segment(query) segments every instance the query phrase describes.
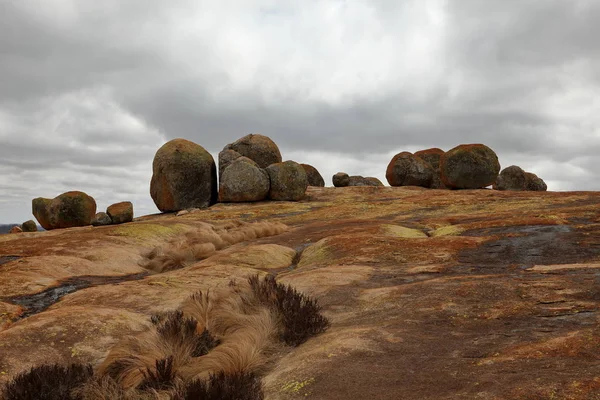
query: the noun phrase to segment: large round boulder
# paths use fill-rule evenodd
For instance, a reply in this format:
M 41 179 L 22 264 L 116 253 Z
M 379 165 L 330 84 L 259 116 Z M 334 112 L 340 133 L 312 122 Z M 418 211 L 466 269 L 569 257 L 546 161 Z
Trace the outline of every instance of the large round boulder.
M 395 155 L 390 162 L 386 170 L 386 179 L 391 186 L 413 186 L 430 187 L 434 175 L 434 171 L 431 165 L 422 159 L 409 152 L 402 152 Z
M 462 144 L 450 150 L 443 155 L 440 160 L 440 166 L 442 182 L 448 187 L 454 189 L 473 189 L 484 188 L 493 184 L 496 180 L 500 171 L 500 165 L 496 153 L 488 147 L 482 144 Z
M 83 192 L 77 191 L 72 191 L 61 194 L 53 199 L 37 198 L 32 201 L 32 212 L 42 227 L 47 230 L 83 226 L 89 225 L 96 212 L 96 202 L 92 197 Z
M 24 222 L 21 227 L 24 233 L 25 232 L 37 232 L 38 230 L 37 224 L 33 220 L 29 220 L 25 222 Z
M 532 191 L 545 191 L 547 190 L 547 186 L 545 182 L 535 174 L 529 172 L 525 172 L 526 183 L 525 184 L 525 190 Z
M 229 149 L 225 149 L 220 152 L 218 156 L 219 180 L 220 181 L 224 171 L 233 161 L 243 156 L 236 151 Z
M 304 169 L 306 173 L 307 177 L 308 185 L 311 186 L 324 187 L 325 185 L 324 179 L 317 169 L 311 165 L 307 164 L 300 164 Z
M 107 213 L 103 212 L 98 212 L 94 217 L 90 223 L 94 226 L 103 226 L 110 225 L 112 224 L 112 220 L 110 216 Z
M 440 166 L 440 162 L 441 156 L 445 153 L 442 149 L 436 148 L 431 148 L 429 149 L 423 150 L 415 152 L 414 155 L 422 159 L 427 162 L 433 167 L 434 173 L 430 188 L 435 189 L 442 189 L 446 188 L 441 179 Z
M 270 185 L 270 181 L 268 173 L 249 158 L 243 156 L 236 159 L 225 168 L 221 176 L 219 184 L 219 201 L 224 202 L 248 202 L 265 200 L 269 193 Z
M 8 233 L 10 234 L 21 233 L 23 232 L 23 228 L 17 225 L 11 228 Z
M 520 191 L 526 190 L 526 178 L 525 171 L 521 168 L 515 165 L 513 165 L 503 169 L 498 176 L 496 181 L 492 187 L 497 190 Z
M 133 204 L 128 201 L 124 201 L 126 202 L 121 202 L 110 205 L 107 209 L 106 214 L 110 217 L 113 224 L 119 224 L 123 223 L 132 222 L 134 214 L 133 208 Z
M 269 137 L 258 134 L 249 134 L 226 146 L 222 151 L 232 150 L 243 156 L 247 157 L 257 163 L 260 168 L 265 168 L 272 164 L 278 163 L 282 163 L 282 157 L 278 147 Z
M 286 161 L 279 163 L 271 164 L 266 169 L 269 176 L 270 182 L 269 198 L 273 200 L 292 201 L 296 201 L 300 200 L 304 197 L 308 184 L 305 170 L 301 165 L 293 161 Z
M 350 176 L 349 178 L 349 182 L 348 186 L 384 186 L 382 182 L 378 179 L 374 177 L 364 177 L 359 175 L 357 176 Z
M 201 146 L 185 139 L 173 139 L 162 146 L 157 152 L 153 161 L 153 174 L 150 186 L 150 194 L 158 209 L 163 212 L 177 211 L 189 208 L 204 208 L 215 204 L 217 200 L 217 183 L 216 166 L 212 155 Z
M 344 172 L 339 172 L 335 174 L 334 174 L 332 178 L 333 185 L 336 187 L 345 187 L 349 186 L 350 182 L 350 178 L 348 174 Z

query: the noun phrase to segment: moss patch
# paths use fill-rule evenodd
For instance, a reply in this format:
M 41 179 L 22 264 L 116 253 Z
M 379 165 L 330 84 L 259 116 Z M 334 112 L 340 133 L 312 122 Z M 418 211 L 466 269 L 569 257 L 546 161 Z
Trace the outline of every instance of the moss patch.
M 162 239 L 174 236 L 182 233 L 191 228 L 186 224 L 163 225 L 156 223 L 134 223 L 132 224 L 124 224 L 114 229 L 108 236 L 119 236 L 132 238 L 140 240 L 155 239 Z
M 385 235 L 388 236 L 403 238 L 425 238 L 428 236 L 423 232 L 417 229 L 413 229 L 398 225 L 393 225 L 387 224 L 381 226 L 384 231 Z
M 431 233 L 432 238 L 433 237 L 450 236 L 458 236 L 463 232 L 466 230 L 462 227 L 457 225 L 450 225 L 448 226 L 444 226 L 437 229 Z

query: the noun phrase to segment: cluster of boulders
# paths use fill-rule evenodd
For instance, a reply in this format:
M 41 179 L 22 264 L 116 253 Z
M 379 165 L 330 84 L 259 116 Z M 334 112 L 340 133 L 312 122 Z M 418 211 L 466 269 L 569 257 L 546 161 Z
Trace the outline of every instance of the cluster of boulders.
M 14 226 L 10 229 L 9 233 L 13 233 L 32 232 L 36 232 L 38 231 L 38 227 L 35 222 L 36 221 L 30 220 L 29 220 L 19 225 Z
M 482 144 L 462 144 L 446 152 L 440 149 L 435 148 L 419 151 L 415 153 L 403 152 L 396 154 L 389 163 L 386 172 L 386 179 L 391 186 L 417 186 L 440 189 L 477 189 L 491 186 L 495 189 L 502 190 L 529 190 L 544 191 L 548 188 L 542 179 L 531 173 L 527 173 L 517 166 L 511 166 L 500 172 L 500 165 L 496 153 L 488 147 Z
M 219 165 L 218 169 L 219 181 L 217 190 L 217 169 L 213 157 L 202 146 L 184 139 L 174 139 L 162 146 L 157 152 L 153 162 L 153 174 L 151 182 L 151 196 L 160 211 L 169 212 L 195 208 L 204 208 L 219 202 L 250 202 L 266 200 L 298 201 L 304 197 L 307 185 L 324 186 L 323 178 L 313 166 L 292 161 L 283 161 L 279 148 L 270 138 L 259 134 L 249 134 L 226 146 L 219 154 Z
M 109 206 L 106 213 L 103 212 L 96 214 L 96 203 L 94 198 L 83 192 L 79 191 L 72 191 L 61 194 L 53 199 L 39 197 L 32 200 L 32 213 L 43 228 L 47 230 L 93 225 L 99 225 L 118 224 L 133 221 L 133 206 L 131 202 L 123 202 L 114 204 Z M 33 221 L 29 221 L 22 226 L 24 232 L 27 223 L 28 229 L 38 228 Z
M 339 172 L 332 176 L 332 182 L 335 187 L 361 186 L 384 186 L 382 182 L 378 178 L 372 177 L 365 177 L 358 175 L 350 176 L 344 172 Z

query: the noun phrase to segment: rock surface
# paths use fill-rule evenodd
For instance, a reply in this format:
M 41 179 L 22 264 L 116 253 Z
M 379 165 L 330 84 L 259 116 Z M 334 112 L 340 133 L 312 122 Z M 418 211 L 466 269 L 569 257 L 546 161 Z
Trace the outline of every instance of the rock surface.
M 547 186 L 545 182 L 535 174 L 534 173 L 526 172 L 525 175 L 526 178 L 525 189 L 529 191 L 545 191 L 547 190 Z
M 128 201 L 113 204 L 108 207 L 106 213 L 110 217 L 113 224 L 120 224 L 130 222 L 132 222 L 134 217 L 133 204 Z
M 349 186 L 350 182 L 350 178 L 348 174 L 343 172 L 339 172 L 335 174 L 334 174 L 332 178 L 332 180 L 334 187 L 345 187 Z
M 266 169 L 270 180 L 269 199 L 273 200 L 288 201 L 297 201 L 304 198 L 308 183 L 305 170 L 301 165 L 293 161 L 286 161 L 281 163 L 271 164 Z
M 494 182 L 493 188 L 497 190 L 506 190 L 519 191 L 526 190 L 526 178 L 525 171 L 521 168 L 517 166 L 513 165 L 503 169 L 500 173 L 495 183 Z
M 243 156 L 241 154 L 233 150 L 225 148 L 227 149 L 221 151 L 218 156 L 219 170 L 219 182 L 224 170 L 235 160 Z
M 224 170 L 219 183 L 219 201 L 224 202 L 249 202 L 265 200 L 269 194 L 270 184 L 269 176 L 267 172 L 250 159 L 246 157 L 239 157 L 229 164 Z
M 21 227 L 24 233 L 25 232 L 37 232 L 38 230 L 37 224 L 33 220 L 29 220 L 25 222 L 24 222 Z
M 282 157 L 278 147 L 269 137 L 258 134 L 249 134 L 226 146 L 222 151 L 232 150 L 256 162 L 260 168 L 265 168 L 272 164 L 278 163 L 282 162 Z M 229 159 L 235 156 L 234 154 L 230 154 L 223 158 Z
M 390 162 L 386 170 L 386 179 L 391 186 L 419 186 L 429 188 L 433 179 L 434 171 L 431 165 L 420 158 L 409 152 L 402 152 L 395 155 Z
M 350 176 L 349 178 L 349 182 L 348 186 L 384 186 L 382 182 L 377 178 L 373 177 L 364 177 L 359 175 L 357 176 Z
M 158 209 L 163 212 L 177 211 L 191 207 L 203 208 L 208 207 L 216 203 L 218 194 L 217 185 L 216 165 L 211 154 L 199 145 L 184 139 L 173 139 L 162 146 L 157 152 L 153 161 L 153 174 L 150 187 L 150 194 Z
M 227 286 L 230 279 L 243 280 L 254 273 L 267 273 L 317 299 L 332 326 L 296 348 L 283 348 L 262 377 L 266 398 L 275 399 L 495 399 L 547 399 L 594 400 L 600 389 L 598 356 L 600 348 L 598 276 L 600 251 L 599 192 L 580 192 L 430 191 L 415 187 L 354 187 L 343 189 L 309 187 L 305 201 L 283 203 L 221 204 L 181 217 L 158 215 L 137 218 L 135 223 L 98 229 L 87 227 L 22 235 L 0 235 L 0 250 L 0 262 L 0 386 L 20 372 L 43 363 L 99 363 L 118 340 L 148 327 L 151 314 L 172 310 L 192 293 Z M 144 277 L 139 263 L 141 250 L 196 231 L 206 221 L 280 221 L 293 228 L 285 233 L 237 244 L 183 269 Z M 25 296 L 60 287 L 65 296 L 37 314 L 28 315 L 28 307 L 16 303 Z M 91 282 L 89 287 L 69 292 L 71 282 Z
M 440 160 L 441 177 L 443 184 L 452 189 L 473 189 L 484 188 L 493 184 L 496 180 L 500 171 L 500 165 L 496 153 L 488 147 L 482 144 L 462 144 L 450 150 L 443 155 Z
M 94 226 L 102 226 L 111 225 L 113 222 L 111 218 L 107 213 L 103 212 L 98 212 L 94 217 L 90 223 Z
M 325 185 L 324 179 L 317 169 L 311 165 L 307 164 L 300 164 L 304 169 L 306 173 L 307 177 L 308 184 L 309 186 L 324 187 Z
M 46 230 L 85 226 L 89 225 L 96 212 L 96 202 L 92 197 L 83 192 L 77 191 L 71 191 L 61 194 L 53 199 L 39 198 L 33 199 L 32 204 L 32 212 L 42 227 Z
M 446 187 L 441 180 L 440 162 L 441 156 L 445 153 L 442 149 L 436 148 L 432 148 L 428 149 L 415 152 L 414 155 L 422 159 L 427 162 L 433 167 L 434 173 L 430 188 L 435 189 L 445 189 Z

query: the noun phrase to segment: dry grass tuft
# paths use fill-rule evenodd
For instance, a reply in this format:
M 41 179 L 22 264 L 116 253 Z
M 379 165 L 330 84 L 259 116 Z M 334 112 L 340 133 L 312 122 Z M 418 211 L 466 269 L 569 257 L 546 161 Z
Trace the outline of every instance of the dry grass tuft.
M 140 264 L 145 268 L 158 273 L 181 268 L 208 257 L 217 251 L 243 241 L 280 234 L 286 231 L 288 227 L 282 223 L 264 222 L 251 223 L 243 222 L 229 222 L 218 224 L 203 223 L 196 231 L 187 233 L 184 238 L 179 238 L 171 241 L 165 245 L 156 247 L 143 255 L 144 259 Z

